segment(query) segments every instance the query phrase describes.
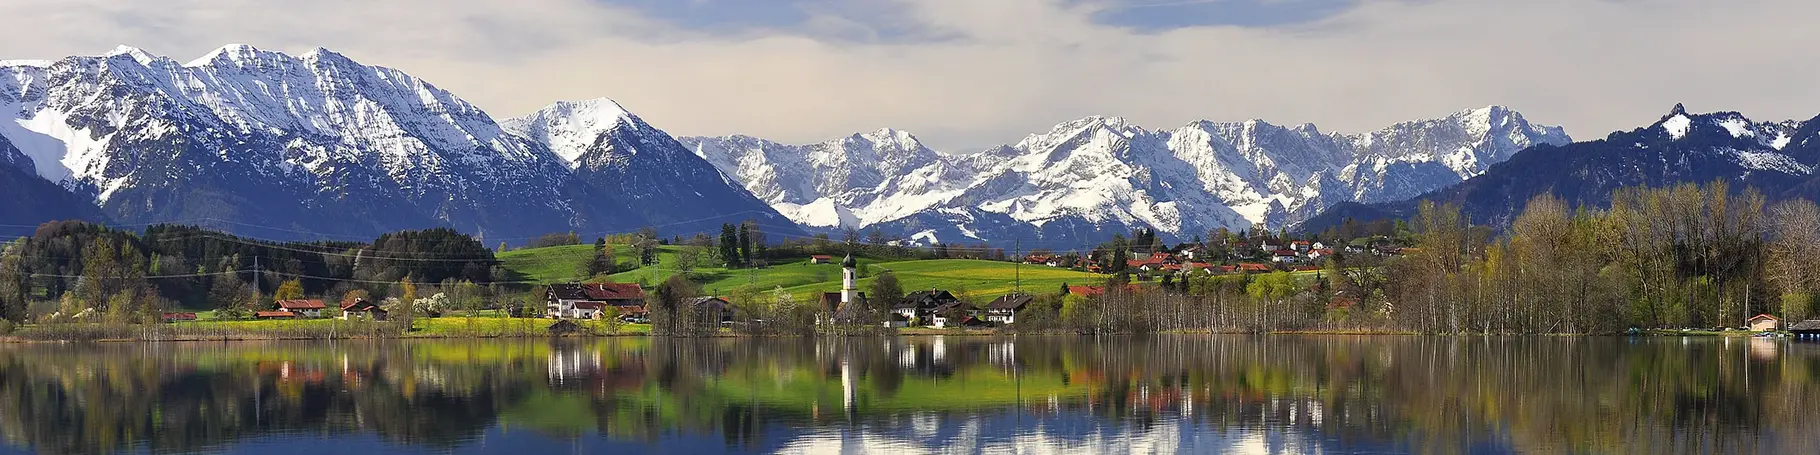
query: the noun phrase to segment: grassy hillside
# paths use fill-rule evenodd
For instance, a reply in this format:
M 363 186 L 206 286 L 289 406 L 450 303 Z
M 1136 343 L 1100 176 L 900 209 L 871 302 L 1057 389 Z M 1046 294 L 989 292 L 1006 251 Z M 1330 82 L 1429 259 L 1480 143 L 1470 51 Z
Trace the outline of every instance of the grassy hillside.
M 935 288 L 957 291 L 964 290 L 981 303 L 1016 290 L 1020 267 L 1013 263 L 973 260 L 881 261 L 861 259 L 862 276 L 860 288 L 869 288 L 873 276 L 888 270 L 896 274 L 906 291 Z M 810 298 L 817 293 L 839 291 L 842 270 L 835 264 L 810 264 L 804 259 L 775 261 L 770 267 L 755 269 L 728 269 L 717 267 L 698 267 L 690 275 L 709 293 L 727 295 L 744 286 L 766 291 L 781 287 L 801 298 Z M 587 264 L 594 252 L 590 244 L 509 251 L 499 256 L 505 268 L 522 279 L 545 284 L 585 280 Z M 1104 280 L 1105 276 L 1024 264 L 1021 268 L 1023 290 L 1034 292 L 1052 292 L 1064 284 L 1094 284 Z M 660 247 L 659 263 L 611 276 L 612 281 L 655 285 L 680 272 L 676 267 L 679 247 Z M 615 250 L 622 263 L 633 260 L 631 249 L 622 247 Z

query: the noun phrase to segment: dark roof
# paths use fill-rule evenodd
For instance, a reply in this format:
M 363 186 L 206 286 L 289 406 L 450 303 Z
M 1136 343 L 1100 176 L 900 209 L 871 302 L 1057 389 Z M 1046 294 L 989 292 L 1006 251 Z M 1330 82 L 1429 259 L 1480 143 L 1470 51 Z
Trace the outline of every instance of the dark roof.
M 1033 296 L 1026 294 L 1010 294 L 998 298 L 989 303 L 986 308 L 992 310 L 1017 310 L 1029 304 L 1033 301 Z
M 843 309 L 840 308 L 842 292 L 826 292 L 821 295 L 821 309 L 825 311 L 835 312 Z M 865 293 L 860 292 L 855 296 L 859 302 L 863 304 L 867 299 Z
M 378 309 L 378 305 L 363 298 L 356 298 L 352 300 L 344 302 L 341 306 L 342 311 L 367 311 L 375 309 Z
M 583 284 L 570 283 L 566 284 L 553 284 L 548 288 L 551 295 L 560 300 L 587 300 L 596 301 L 619 300 L 644 300 L 644 292 L 637 284 L 605 283 L 597 283 Z
M 849 253 L 842 261 L 842 266 L 845 268 L 853 268 L 857 266 L 857 262 L 855 258 Z
M 970 310 L 974 309 L 972 305 L 962 301 L 957 300 L 943 304 L 933 309 L 934 312 L 939 313 L 944 313 L 958 309 L 961 310 Z
M 937 289 L 909 292 L 902 301 L 893 308 L 906 308 L 914 306 L 920 308 L 934 308 L 958 300 L 951 292 L 944 290 Z
M 1820 331 L 1820 320 L 1809 319 L 1811 320 L 1806 320 L 1789 327 L 1788 330 L 1793 331 Z
M 327 308 L 325 304 L 322 300 L 281 300 L 276 302 L 279 307 L 289 310 L 318 310 Z

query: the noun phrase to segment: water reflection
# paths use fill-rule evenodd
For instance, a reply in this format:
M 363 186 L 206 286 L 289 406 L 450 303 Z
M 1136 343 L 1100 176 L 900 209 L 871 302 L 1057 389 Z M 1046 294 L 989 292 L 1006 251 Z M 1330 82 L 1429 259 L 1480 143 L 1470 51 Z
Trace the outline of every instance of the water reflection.
M 1759 339 L 1487 338 L 1175 336 L 1143 339 L 1022 338 L 771 340 L 679 340 L 380 342 L 0 346 L 0 452 L 81 453 L 147 452 L 658 453 L 1003 453 L 1817 453 L 1820 442 L 1820 346 Z

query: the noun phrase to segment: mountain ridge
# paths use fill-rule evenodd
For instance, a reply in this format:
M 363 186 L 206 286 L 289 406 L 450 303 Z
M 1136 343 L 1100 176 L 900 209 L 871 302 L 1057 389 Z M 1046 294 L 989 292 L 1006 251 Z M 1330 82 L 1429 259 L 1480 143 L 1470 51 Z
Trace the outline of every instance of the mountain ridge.
M 879 181 L 816 177 L 878 174 L 879 166 L 819 156 L 830 150 L 843 150 L 848 137 L 804 145 L 788 145 L 749 136 L 685 137 L 680 141 L 798 223 L 825 230 L 877 228 L 894 235 L 927 241 L 1023 240 L 1041 244 L 1084 244 L 1137 227 L 1152 227 L 1181 239 L 1219 228 L 1281 227 L 1341 201 L 1383 201 L 1419 194 L 1478 174 L 1529 145 L 1572 142 L 1560 127 L 1530 123 L 1514 110 L 1498 105 L 1458 111 L 1444 118 L 1403 122 L 1366 133 L 1325 133 L 1313 124 L 1282 126 L 1256 119 L 1237 122 L 1195 121 L 1171 130 L 1149 130 L 1116 116 L 1090 116 L 1065 122 L 1012 143 L 962 155 L 925 150 L 907 156 L 924 158 L 898 177 Z M 863 147 L 851 155 L 863 158 L 869 151 Z
M 229 44 L 186 64 L 125 46 L 102 56 L 75 56 L 52 62 L 12 61 L 0 66 L 0 133 L 20 145 L 42 176 L 95 201 L 111 218 L 130 223 L 202 218 L 269 227 L 266 237 L 291 238 L 299 234 L 357 237 L 410 228 L 453 227 L 470 232 L 520 239 L 560 231 L 626 231 L 663 223 L 672 232 L 706 232 L 729 220 L 680 222 L 716 210 L 781 221 L 774 211 L 718 179 L 646 179 L 642 206 L 624 206 L 625 199 L 602 195 L 589 180 L 618 177 L 579 169 L 553 151 L 551 145 L 509 132 L 489 114 L 445 90 L 396 69 L 362 64 L 321 47 L 299 56 Z M 654 148 L 649 160 L 672 160 L 680 148 Z M 596 142 L 638 133 L 614 128 L 594 135 Z M 664 199 L 699 193 L 723 195 L 720 204 L 700 198 Z M 683 151 L 679 166 L 698 158 Z

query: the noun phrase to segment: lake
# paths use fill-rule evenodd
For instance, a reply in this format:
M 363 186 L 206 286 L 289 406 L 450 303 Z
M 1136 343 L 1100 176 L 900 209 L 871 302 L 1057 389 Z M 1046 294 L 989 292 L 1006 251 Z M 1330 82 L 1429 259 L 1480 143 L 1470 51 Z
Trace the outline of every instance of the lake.
M 895 339 L 513 340 L 0 345 L 0 453 L 484 453 L 517 454 L 572 453 L 1625 453 L 1820 453 L 1820 345 L 1768 339 L 1346 336 L 1161 336 L 1145 338 L 1021 337 L 920 337 Z

